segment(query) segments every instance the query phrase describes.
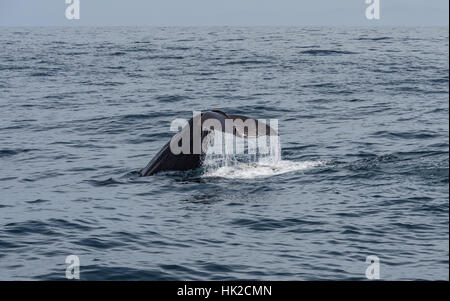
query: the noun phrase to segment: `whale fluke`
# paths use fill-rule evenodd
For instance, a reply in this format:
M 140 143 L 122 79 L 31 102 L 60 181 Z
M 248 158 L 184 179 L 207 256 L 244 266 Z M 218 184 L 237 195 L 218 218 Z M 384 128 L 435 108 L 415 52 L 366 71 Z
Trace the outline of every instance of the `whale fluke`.
M 247 138 L 256 137 L 264 135 L 273 136 L 279 136 L 275 130 L 265 123 L 242 115 L 227 114 L 218 110 L 212 110 L 210 111 L 201 113 L 199 116 L 191 118 L 186 126 L 169 140 L 147 165 L 147 166 L 139 171 L 139 176 L 149 176 L 162 171 L 184 171 L 199 168 L 202 164 L 206 155 L 206 149 L 214 129 L 219 128 L 222 132 L 229 133 L 239 137 Z M 190 141 L 189 148 L 180 153 L 174 153 L 173 149 L 179 146 L 179 143 L 186 138 Z M 232 121 L 233 126 L 231 127 L 227 124 L 226 120 Z M 195 129 L 199 129 L 197 135 Z

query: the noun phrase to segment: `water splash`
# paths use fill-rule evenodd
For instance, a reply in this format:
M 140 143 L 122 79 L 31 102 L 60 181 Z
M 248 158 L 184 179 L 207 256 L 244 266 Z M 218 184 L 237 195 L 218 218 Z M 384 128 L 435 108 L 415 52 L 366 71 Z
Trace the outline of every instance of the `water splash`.
M 323 161 L 310 161 L 298 162 L 281 159 L 281 147 L 279 137 L 270 137 L 264 136 L 264 137 L 244 139 L 240 138 L 230 139 L 225 138 L 222 142 L 225 141 L 223 146 L 223 153 L 219 153 L 212 151 L 207 152 L 207 155 L 203 164 L 205 171 L 202 177 L 217 177 L 233 179 L 249 179 L 261 177 L 268 177 L 295 171 L 304 170 L 317 166 L 322 165 Z M 216 136 L 211 141 L 217 141 L 222 138 Z M 227 151 L 233 148 L 233 152 Z M 242 149 L 247 151 L 242 153 Z
M 314 167 L 323 165 L 325 163 L 321 161 L 308 161 L 298 162 L 286 160 L 281 160 L 276 163 L 270 162 L 265 162 L 262 160 L 257 162 L 243 163 L 222 166 L 216 169 L 209 169 L 204 173 L 203 177 L 218 177 L 232 179 L 246 179 L 261 178 L 273 176 L 296 171 L 306 170 Z

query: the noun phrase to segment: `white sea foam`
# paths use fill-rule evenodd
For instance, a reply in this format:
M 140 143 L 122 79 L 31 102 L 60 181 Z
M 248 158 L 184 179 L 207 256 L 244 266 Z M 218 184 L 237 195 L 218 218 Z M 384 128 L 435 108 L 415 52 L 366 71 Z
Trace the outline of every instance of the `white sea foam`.
M 203 177 L 219 177 L 231 179 L 247 179 L 269 177 L 286 173 L 310 169 L 317 166 L 323 165 L 324 161 L 308 161 L 298 162 L 286 160 L 281 160 L 277 162 L 265 162 L 262 160 L 257 162 L 241 163 L 226 165 L 216 168 L 207 169 Z

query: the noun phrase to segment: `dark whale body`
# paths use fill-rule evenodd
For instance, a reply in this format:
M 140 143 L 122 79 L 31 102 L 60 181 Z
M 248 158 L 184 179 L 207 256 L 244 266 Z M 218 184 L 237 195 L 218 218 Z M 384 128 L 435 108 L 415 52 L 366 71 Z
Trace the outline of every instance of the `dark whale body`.
M 147 165 L 147 166 L 139 171 L 139 176 L 149 176 L 162 171 L 184 171 L 199 168 L 202 164 L 206 155 L 203 150 L 197 154 L 194 151 L 195 139 L 190 139 L 190 152 L 187 154 L 182 153 L 178 154 L 174 154 L 171 150 L 170 146 L 171 140 L 168 141 Z M 223 131 L 225 131 L 225 119 L 232 119 L 234 120 L 239 119 L 245 121 L 252 118 L 241 115 L 237 115 L 227 114 L 218 110 L 213 110 L 202 113 L 198 120 L 201 124 L 201 137 L 197 143 L 203 143 L 205 138 L 206 138 L 213 132 L 203 127 L 204 120 L 214 119 L 221 123 Z M 263 122 L 254 120 L 258 126 L 265 126 L 265 135 L 278 135 L 277 132 Z M 189 131 L 190 137 L 193 137 L 194 125 L 194 118 L 191 118 L 188 123 L 189 127 L 186 125 L 180 132 Z M 248 132 L 244 128 L 239 131 L 233 128 L 233 134 L 240 137 L 247 137 Z

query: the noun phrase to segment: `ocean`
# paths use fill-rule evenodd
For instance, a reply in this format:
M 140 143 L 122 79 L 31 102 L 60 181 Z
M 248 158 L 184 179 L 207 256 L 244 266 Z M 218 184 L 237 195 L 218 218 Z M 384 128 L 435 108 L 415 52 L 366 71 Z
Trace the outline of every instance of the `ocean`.
M 367 256 L 379 257 L 380 280 L 449 280 L 449 27 L 30 27 L 1 27 L 0 40 L 0 280 L 66 280 L 67 255 L 79 256 L 81 280 L 366 280 Z M 174 118 L 190 119 L 193 112 L 213 109 L 260 119 L 277 119 L 281 146 L 281 161 L 269 164 L 250 162 L 234 165 L 213 164 L 214 169 L 159 174 L 140 178 L 138 172 L 174 134 L 169 128 Z

